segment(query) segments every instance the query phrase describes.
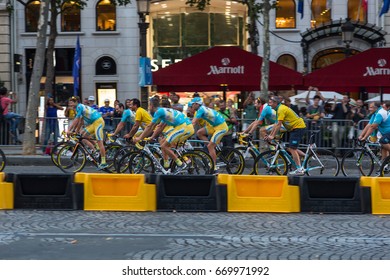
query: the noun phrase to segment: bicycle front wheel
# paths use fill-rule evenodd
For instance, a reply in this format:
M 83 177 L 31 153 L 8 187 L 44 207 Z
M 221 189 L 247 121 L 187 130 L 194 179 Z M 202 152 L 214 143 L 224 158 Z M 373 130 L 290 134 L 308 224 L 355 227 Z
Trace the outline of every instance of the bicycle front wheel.
M 189 151 L 185 152 L 180 156 L 180 160 L 184 162 L 187 166 L 178 172 L 177 173 L 178 167 L 175 161 L 172 162 L 171 166 L 171 170 L 173 174 L 189 175 L 202 175 L 211 174 L 213 165 L 210 163 L 209 159 L 207 159 L 201 154 L 197 152 L 199 151 Z
M 370 176 L 374 169 L 374 161 L 370 153 L 363 149 L 354 149 L 347 152 L 343 157 L 341 163 L 341 169 L 344 176 Z
M 304 164 L 305 172 L 306 170 L 307 175 L 312 176 L 320 175 L 331 176 L 337 176 L 339 172 L 340 168 L 339 162 L 335 154 L 329 150 L 321 149 L 317 149 L 314 154 L 310 154 L 308 158 Z
M 279 153 L 276 156 L 276 151 L 270 150 L 262 153 L 256 158 L 254 166 L 254 170 L 256 175 L 286 175 L 288 171 L 288 167 L 289 167 L 287 160 L 283 155 Z
M 59 150 L 57 158 L 58 167 L 64 172 L 67 173 L 75 173 L 81 171 L 84 167 L 86 163 L 86 157 L 85 153 L 82 148 L 79 147 L 79 145 L 78 145 L 69 144 L 65 145 Z
M 252 175 L 256 173 L 255 170 L 254 165 L 256 157 L 257 157 L 254 151 L 250 148 L 249 149 L 246 147 L 236 147 L 236 149 L 240 151 L 244 158 L 245 165 L 244 166 L 244 171 L 245 173 L 249 173 L 249 175 Z M 246 170 L 248 171 L 245 171 Z
M 0 148 L 0 172 L 3 171 L 6 165 L 6 157 L 3 151 Z
M 217 161 L 216 165 L 222 173 L 225 171 L 229 174 L 235 174 L 239 175 L 243 173 L 244 169 L 245 161 L 243 156 L 240 151 L 234 148 L 224 148 L 223 150 L 218 152 L 217 155 Z
M 155 166 L 150 156 L 145 153 L 141 151 L 134 151 L 121 158 L 119 165 L 120 168 L 127 165 L 128 169 L 131 174 L 145 174 L 154 173 L 155 171 Z
M 380 165 L 379 175 L 382 177 L 390 177 L 390 156 L 389 156 L 387 157 L 383 160 L 383 162 L 381 166 Z

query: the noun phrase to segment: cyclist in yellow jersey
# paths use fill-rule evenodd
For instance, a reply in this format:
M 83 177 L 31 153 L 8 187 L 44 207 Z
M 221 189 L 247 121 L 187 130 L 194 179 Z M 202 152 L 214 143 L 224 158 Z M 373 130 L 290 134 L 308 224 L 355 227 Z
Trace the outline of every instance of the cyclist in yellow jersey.
M 152 119 L 151 115 L 144 109 L 141 107 L 140 100 L 135 98 L 131 100 L 130 105 L 130 109 L 135 112 L 135 122 L 130 132 L 125 135 L 124 134 L 124 138 L 130 138 L 134 136 L 137 132 L 140 127 L 144 129 L 145 127 L 151 123 Z
M 269 135 L 265 137 L 265 140 L 273 140 L 278 132 L 283 125 L 290 134 L 289 145 L 288 150 L 291 154 L 294 160 L 299 167 L 299 168 L 289 174 L 293 175 L 304 175 L 304 171 L 302 167 L 298 151 L 298 147 L 300 142 L 306 131 L 306 126 L 304 120 L 297 115 L 293 110 L 281 103 L 281 97 L 275 96 L 269 99 L 269 104 L 276 112 L 277 122 Z

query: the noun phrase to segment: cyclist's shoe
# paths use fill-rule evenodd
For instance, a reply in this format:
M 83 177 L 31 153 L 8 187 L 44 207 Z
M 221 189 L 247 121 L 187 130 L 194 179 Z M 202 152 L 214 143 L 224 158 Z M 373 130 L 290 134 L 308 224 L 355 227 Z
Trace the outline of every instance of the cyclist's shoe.
M 296 170 L 289 172 L 289 175 L 297 176 L 301 176 L 305 175 L 305 172 L 303 168 L 297 168 Z
M 184 170 L 187 166 L 187 165 L 184 161 L 181 166 L 177 166 L 175 170 L 175 174 L 177 174 Z
M 103 170 L 107 168 L 108 168 L 109 165 L 106 163 L 101 163 L 98 165 L 98 169 L 101 170 Z

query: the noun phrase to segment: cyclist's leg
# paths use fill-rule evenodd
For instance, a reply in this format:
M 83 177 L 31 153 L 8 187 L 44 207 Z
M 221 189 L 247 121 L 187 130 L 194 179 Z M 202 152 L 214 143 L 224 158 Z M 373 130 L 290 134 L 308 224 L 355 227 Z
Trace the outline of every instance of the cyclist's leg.
M 186 128 L 187 128 L 186 122 L 176 127 L 167 134 L 166 140 L 162 143 L 161 147 L 168 155 L 172 160 L 176 162 L 178 166 L 179 166 L 183 165 L 181 161 L 177 156 L 171 149 L 171 145 L 176 143 L 181 139 L 183 135 L 187 134 Z
M 290 135 L 289 146 L 288 150 L 291 154 L 296 164 L 297 164 L 300 168 L 301 164 L 298 147 L 301 140 L 306 130 L 307 129 L 297 129 L 290 131 Z
M 216 153 L 215 149 L 217 145 L 221 142 L 221 140 L 223 137 L 228 131 L 228 127 L 226 123 L 225 122 L 217 126 L 213 127 L 213 131 L 214 130 L 209 143 L 207 147 L 208 147 L 209 153 L 210 155 L 213 159 L 215 166 L 216 164 Z

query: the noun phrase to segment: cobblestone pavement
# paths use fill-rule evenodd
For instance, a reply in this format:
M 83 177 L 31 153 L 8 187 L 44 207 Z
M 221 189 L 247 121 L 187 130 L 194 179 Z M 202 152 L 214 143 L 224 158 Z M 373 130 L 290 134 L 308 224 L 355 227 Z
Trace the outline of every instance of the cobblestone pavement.
M 336 260 L 344 259 L 349 260 L 390 260 L 390 216 L 368 215 L 335 215 L 303 214 L 233 213 L 138 212 L 98 212 L 76 211 L 39 211 L 11 210 L 0 212 L 0 259 L 45 259 L 68 259 L 157 260 L 215 260 L 241 260 L 250 259 L 273 260 L 303 259 Z

